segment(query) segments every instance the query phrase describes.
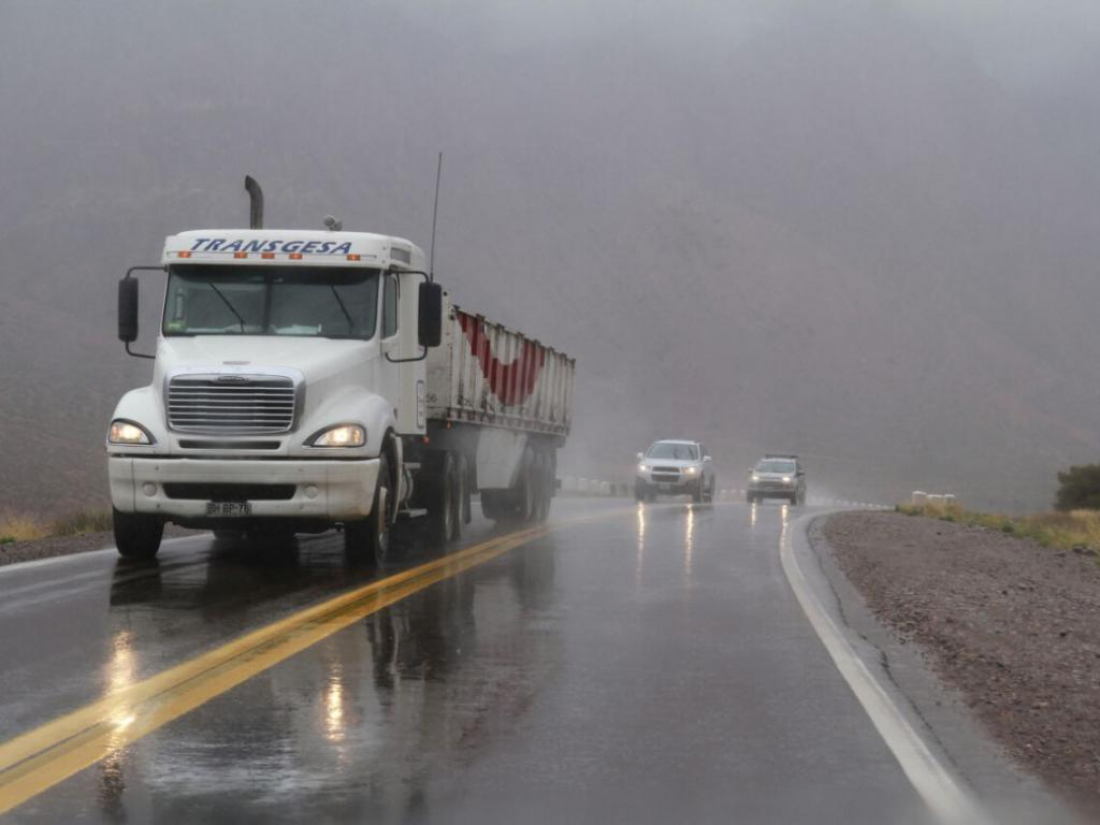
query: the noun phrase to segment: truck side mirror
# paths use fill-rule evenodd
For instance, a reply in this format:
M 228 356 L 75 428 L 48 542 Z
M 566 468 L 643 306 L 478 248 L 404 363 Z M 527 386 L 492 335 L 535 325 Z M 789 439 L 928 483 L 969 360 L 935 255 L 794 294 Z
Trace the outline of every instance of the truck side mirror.
M 644 453 L 640 452 L 639 451 L 636 455 L 637 460 L 640 461 L 644 458 Z
M 127 344 L 134 342 L 138 336 L 139 285 L 135 278 L 127 277 L 120 280 L 118 286 L 118 336 L 121 341 Z
M 419 288 L 418 323 L 418 342 L 420 346 L 428 348 L 439 346 L 442 338 L 443 292 L 442 287 L 434 282 L 422 282 Z

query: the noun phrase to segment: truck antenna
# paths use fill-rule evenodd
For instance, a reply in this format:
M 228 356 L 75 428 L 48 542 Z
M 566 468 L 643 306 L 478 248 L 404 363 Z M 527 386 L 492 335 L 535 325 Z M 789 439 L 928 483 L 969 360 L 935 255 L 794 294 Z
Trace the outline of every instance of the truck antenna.
M 244 186 L 250 197 L 250 229 L 263 229 L 264 198 L 262 189 L 259 183 L 250 175 L 246 175 Z
M 437 173 L 433 211 L 429 265 L 429 280 L 434 282 L 434 259 L 436 232 L 442 164 L 444 154 L 440 151 L 438 155 L 437 168 Z

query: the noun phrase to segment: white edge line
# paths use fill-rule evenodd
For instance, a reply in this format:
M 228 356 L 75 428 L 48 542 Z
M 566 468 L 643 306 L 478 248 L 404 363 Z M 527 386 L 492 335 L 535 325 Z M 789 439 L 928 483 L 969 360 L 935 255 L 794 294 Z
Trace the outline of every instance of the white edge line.
M 20 562 L 14 562 L 0 566 L 0 576 L 11 573 L 69 562 L 70 563 L 83 559 L 95 558 L 107 554 L 117 553 L 117 547 L 110 546 L 102 549 L 87 551 L 80 551 L 64 554 L 43 559 L 37 559 Z M 195 535 L 183 536 L 162 540 L 161 547 L 210 535 L 206 533 L 200 533 Z
M 914 787 L 934 814 L 946 823 L 967 823 L 988 822 L 972 795 L 962 787 L 936 757 L 869 670 L 813 593 L 794 555 L 792 541 L 793 528 L 785 527 L 780 539 L 781 564 L 789 582 L 805 614 L 840 672 Z M 793 527 L 805 532 L 815 515 L 800 518 Z

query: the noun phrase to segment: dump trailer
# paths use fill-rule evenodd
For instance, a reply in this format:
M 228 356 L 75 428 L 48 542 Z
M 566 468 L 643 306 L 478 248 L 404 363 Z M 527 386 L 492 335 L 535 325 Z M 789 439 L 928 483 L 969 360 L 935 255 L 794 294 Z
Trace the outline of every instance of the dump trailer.
M 570 432 L 574 360 L 529 337 L 457 306 L 427 270 L 424 251 L 404 238 L 361 232 L 264 229 L 254 193 L 252 228 L 188 231 L 167 237 L 159 267 L 133 267 L 119 283 L 119 335 L 130 355 L 154 359 L 152 383 L 126 394 L 115 408 L 106 437 L 116 543 L 122 556 L 150 559 L 157 553 L 165 523 L 213 530 L 221 538 L 281 536 L 343 528 L 347 553 L 378 563 L 391 554 L 390 532 L 396 521 L 420 519 L 438 547 L 458 538 L 471 517 L 471 496 L 479 491 L 482 511 L 489 519 L 522 524 L 546 520 L 556 488 L 556 452 Z M 138 338 L 139 279 L 166 277 L 163 312 L 154 354 L 131 351 Z

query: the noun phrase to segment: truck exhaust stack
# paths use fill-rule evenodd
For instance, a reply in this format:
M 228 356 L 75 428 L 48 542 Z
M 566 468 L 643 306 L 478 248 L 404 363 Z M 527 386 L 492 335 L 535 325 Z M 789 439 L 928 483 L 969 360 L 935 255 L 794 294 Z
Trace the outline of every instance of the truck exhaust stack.
M 250 198 L 250 229 L 263 229 L 263 220 L 264 200 L 262 188 L 256 180 L 247 174 L 245 180 L 245 188 L 249 194 Z

